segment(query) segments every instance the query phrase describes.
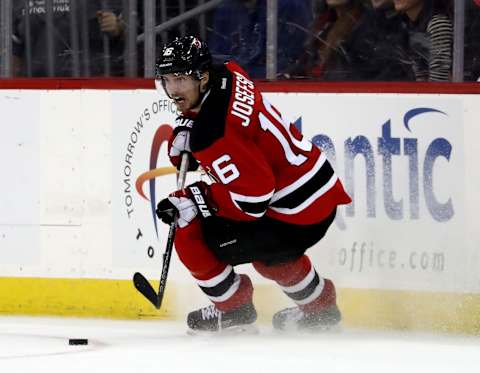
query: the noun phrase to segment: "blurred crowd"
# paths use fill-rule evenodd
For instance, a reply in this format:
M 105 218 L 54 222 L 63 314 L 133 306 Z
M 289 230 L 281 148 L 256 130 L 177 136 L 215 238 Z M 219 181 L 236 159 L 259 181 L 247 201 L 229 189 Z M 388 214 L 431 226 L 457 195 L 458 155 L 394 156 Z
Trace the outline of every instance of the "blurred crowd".
M 463 60 L 465 81 L 478 81 L 480 77 L 480 0 L 465 0 L 464 41 L 462 46 L 454 46 L 454 15 L 453 0 L 278 0 L 276 73 L 277 79 L 306 79 L 327 81 L 451 81 L 454 58 Z M 136 54 L 126 42 L 134 32 L 134 38 L 143 33 L 147 24 L 145 16 L 144 0 L 98 0 L 17 0 L 12 2 L 11 55 L 12 66 L 11 75 L 16 77 L 125 76 L 127 62 L 134 56 L 135 76 L 146 76 L 142 41 L 134 43 Z M 160 51 L 163 43 L 178 35 L 193 34 L 206 39 L 216 61 L 235 59 L 255 78 L 266 78 L 268 0 L 225 0 L 217 6 L 157 34 L 155 40 L 156 52 Z M 206 4 L 205 0 L 155 0 L 154 25 L 158 25 Z M 8 53 L 1 53 L 2 58 L 9 58 Z

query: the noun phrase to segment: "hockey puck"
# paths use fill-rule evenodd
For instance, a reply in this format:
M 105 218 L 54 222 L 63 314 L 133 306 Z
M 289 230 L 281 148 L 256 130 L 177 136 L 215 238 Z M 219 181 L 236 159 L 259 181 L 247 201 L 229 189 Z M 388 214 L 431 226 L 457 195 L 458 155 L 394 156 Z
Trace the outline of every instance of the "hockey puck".
M 88 339 L 69 339 L 69 345 L 88 345 Z

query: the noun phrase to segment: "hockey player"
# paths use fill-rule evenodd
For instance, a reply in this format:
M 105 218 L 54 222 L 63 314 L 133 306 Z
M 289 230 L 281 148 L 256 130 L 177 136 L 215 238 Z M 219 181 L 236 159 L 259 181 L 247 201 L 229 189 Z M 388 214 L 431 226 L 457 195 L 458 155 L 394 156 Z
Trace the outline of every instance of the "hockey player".
M 249 276 L 235 273 L 235 264 L 250 263 L 263 276 L 276 282 L 296 306 L 277 312 L 273 318 L 273 325 L 277 330 L 327 328 L 338 323 L 341 318 L 332 281 L 319 276 L 305 251 L 321 239 L 334 219 L 337 206 L 351 201 L 323 152 L 301 135 L 261 93 L 243 69 L 232 60 L 220 66 L 212 66 L 210 53 L 206 44 L 193 36 L 178 38 L 165 46 L 156 64 L 156 85 L 172 99 L 180 113 L 169 144 L 169 157 L 176 167 L 183 152 L 190 153 L 190 171 L 200 166 L 212 177 L 213 183 L 198 182 L 172 194 L 158 204 L 156 214 L 162 220 L 169 225 L 178 213 L 175 243 L 177 254 L 196 282 L 213 304 L 190 313 L 187 319 L 188 327 L 194 331 L 217 331 L 225 329 L 247 329 L 255 322 L 257 314 L 252 301 L 253 287 Z

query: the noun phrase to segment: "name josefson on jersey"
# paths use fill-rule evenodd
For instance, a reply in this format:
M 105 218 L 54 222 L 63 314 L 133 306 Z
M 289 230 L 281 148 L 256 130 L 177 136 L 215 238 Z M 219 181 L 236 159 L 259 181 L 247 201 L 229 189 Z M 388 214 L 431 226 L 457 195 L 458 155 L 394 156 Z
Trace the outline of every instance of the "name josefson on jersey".
M 253 82 L 248 79 L 239 73 L 235 71 L 234 72 L 236 76 L 235 93 L 235 99 L 232 106 L 231 114 L 236 116 L 242 119 L 242 126 L 247 127 L 250 123 L 250 117 L 253 112 L 253 106 L 255 99 Z

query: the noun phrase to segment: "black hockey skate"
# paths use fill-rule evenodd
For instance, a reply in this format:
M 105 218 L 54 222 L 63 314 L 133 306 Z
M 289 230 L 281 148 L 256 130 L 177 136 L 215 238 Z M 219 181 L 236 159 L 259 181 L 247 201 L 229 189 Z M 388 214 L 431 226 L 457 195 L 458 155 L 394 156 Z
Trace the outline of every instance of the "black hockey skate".
M 254 324 L 257 318 L 257 314 L 253 304 L 249 303 L 231 311 L 223 312 L 217 309 L 214 304 L 189 313 L 187 317 L 187 322 L 190 334 L 222 332 L 242 333 L 245 332 L 254 333 L 258 332 Z
M 274 329 L 285 331 L 324 331 L 332 329 L 341 322 L 341 314 L 336 304 L 333 304 L 319 311 L 313 312 L 304 312 L 298 307 L 287 308 L 274 314 L 272 321 Z

